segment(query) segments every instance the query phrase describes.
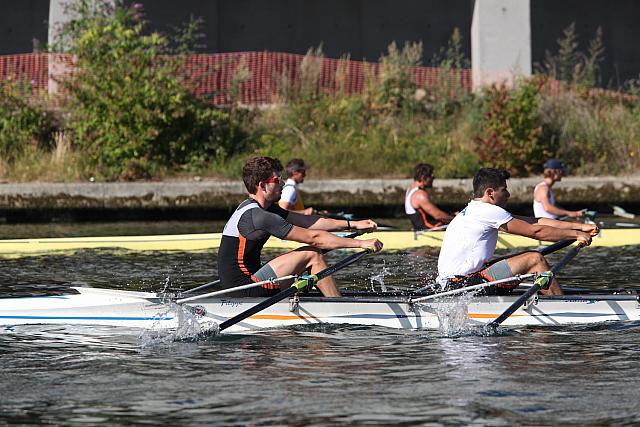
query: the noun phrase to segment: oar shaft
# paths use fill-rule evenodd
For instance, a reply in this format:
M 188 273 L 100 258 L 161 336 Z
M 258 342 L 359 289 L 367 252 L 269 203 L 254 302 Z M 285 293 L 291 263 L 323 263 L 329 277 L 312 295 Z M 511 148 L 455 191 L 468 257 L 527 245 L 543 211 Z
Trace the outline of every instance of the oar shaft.
M 191 297 L 175 300 L 178 304 L 197 300 L 201 299 L 220 295 L 251 288 L 255 287 L 260 286 L 267 283 L 275 283 L 288 280 L 296 279 L 298 277 L 295 275 L 289 275 L 281 277 L 253 283 L 248 284 L 235 287 L 212 292 Z
M 521 282 L 527 278 L 531 278 L 537 276 L 532 273 L 530 274 L 518 275 L 511 277 L 497 280 L 476 285 L 468 286 L 457 289 L 452 290 L 438 293 L 418 298 L 411 301 L 414 303 L 437 298 L 445 296 L 468 292 L 477 290 L 482 288 L 499 284 L 515 282 Z
M 554 243 L 548 246 L 546 246 L 539 250 L 539 252 L 543 255 L 547 255 L 569 246 L 575 242 L 575 239 L 565 239 L 567 240 L 562 240 Z
M 226 320 L 219 325 L 219 330 L 222 331 L 263 310 L 274 304 L 295 294 L 299 290 L 294 286 L 292 286 L 275 295 L 275 296 L 263 301 L 238 315 Z
M 538 285 L 534 284 L 510 306 L 497 318 L 488 324 L 488 327 L 492 327 L 494 328 L 498 326 L 514 313 L 517 310 L 530 298 L 542 288 Z
M 561 270 L 567 263 L 573 259 L 584 245 L 582 243 L 580 244 L 570 250 L 562 259 L 553 266 L 552 265 L 551 271 L 555 274 Z
M 269 298 L 220 324 L 219 330 L 222 331 L 236 324 L 258 312 L 270 307 L 278 302 L 291 296 L 305 287 L 312 280 L 303 278 L 288 288 Z M 370 252 L 370 250 L 365 250 L 351 255 L 336 264 L 321 271 L 316 274 L 313 281 L 317 281 L 329 276 L 339 270 L 355 262 Z
M 542 288 L 535 282 L 534 285 L 521 296 L 498 317 L 487 325 L 490 328 L 495 328 L 501 324 L 525 303 L 530 298 Z M 570 261 L 575 257 L 583 245 L 579 243 L 579 245 L 571 249 L 559 262 L 552 266 L 551 271 L 554 275 L 558 272 Z
M 216 285 L 222 281 L 219 279 L 214 281 L 213 281 L 184 291 L 182 294 L 186 294 L 195 292 L 199 290 L 204 289 L 208 287 Z
M 536 250 L 544 256 L 562 249 L 569 246 L 575 242 L 575 239 L 565 239 L 567 240 L 562 240 Z M 506 259 L 512 258 L 512 257 L 520 255 L 524 253 L 531 252 L 529 249 L 525 251 L 521 251 L 513 254 L 509 254 L 501 257 L 495 258 L 490 261 L 493 263 Z
M 347 257 L 335 264 L 323 270 L 316 274 L 317 280 L 320 280 L 333 274 L 337 271 L 349 265 L 354 263 L 367 254 L 371 253 L 371 250 L 367 249 L 362 251 L 358 252 Z

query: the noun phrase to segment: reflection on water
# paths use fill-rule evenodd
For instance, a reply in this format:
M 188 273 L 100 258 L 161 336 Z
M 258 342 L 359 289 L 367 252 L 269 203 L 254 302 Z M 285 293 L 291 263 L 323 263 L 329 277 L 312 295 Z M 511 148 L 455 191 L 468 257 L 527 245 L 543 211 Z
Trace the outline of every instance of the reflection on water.
M 640 346 L 640 323 L 509 330 L 490 336 L 470 333 L 450 334 L 439 331 L 399 331 L 382 328 L 335 325 L 297 327 L 241 336 L 213 335 L 203 340 L 176 342 L 105 327 L 26 326 L 0 331 L 0 424 L 109 425 L 335 425 L 339 424 L 408 425 L 636 425 L 640 422 L 637 356 Z M 75 284 L 134 290 L 157 290 L 166 286 L 189 288 L 216 278 L 216 253 L 112 253 L 101 251 L 85 251 L 69 256 L 42 256 L 0 260 L 0 294 L 20 295 L 66 291 Z M 416 252 L 387 252 L 367 257 L 338 273 L 337 280 L 342 288 L 404 290 L 421 286 L 435 278 L 437 255 L 423 256 Z M 640 247 L 586 248 L 560 273 L 564 284 L 579 287 L 640 288 Z M 343 250 L 328 254 L 332 264 L 348 254 Z M 265 259 L 279 254 L 274 250 L 265 254 Z M 563 255 L 555 254 L 549 258 L 552 263 Z

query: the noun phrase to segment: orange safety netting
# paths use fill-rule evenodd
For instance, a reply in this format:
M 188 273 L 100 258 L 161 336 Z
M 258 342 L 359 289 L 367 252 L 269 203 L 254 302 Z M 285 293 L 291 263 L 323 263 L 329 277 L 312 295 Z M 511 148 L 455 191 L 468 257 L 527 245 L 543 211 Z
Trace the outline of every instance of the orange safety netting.
M 369 81 L 379 78 L 381 64 L 341 59 L 334 59 L 273 52 L 243 52 L 239 53 L 195 54 L 188 57 L 182 70 L 188 84 L 196 95 L 215 105 L 226 105 L 232 102 L 249 105 L 272 104 L 303 93 L 318 93 L 332 95 L 346 95 L 362 93 Z M 58 84 L 63 78 L 73 85 L 77 78 L 74 58 L 70 55 L 41 53 L 0 56 L 0 80 L 11 81 L 26 90 L 48 94 L 51 101 L 55 102 L 65 96 L 62 86 Z M 416 86 L 432 93 L 455 92 L 467 93 L 471 91 L 471 69 L 454 69 L 446 70 L 430 67 L 410 67 L 410 75 Z

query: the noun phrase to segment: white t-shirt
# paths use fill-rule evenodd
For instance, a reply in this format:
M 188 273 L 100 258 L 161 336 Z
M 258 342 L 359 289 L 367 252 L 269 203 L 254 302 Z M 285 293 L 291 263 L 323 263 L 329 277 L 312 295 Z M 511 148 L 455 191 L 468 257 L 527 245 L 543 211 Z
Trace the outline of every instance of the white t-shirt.
M 296 202 L 297 198 L 297 183 L 293 179 L 289 178 L 285 183 L 284 187 L 282 189 L 280 202 L 287 202 L 290 206 L 294 206 Z
M 438 261 L 438 283 L 445 284 L 447 279 L 456 276 L 462 276 L 478 271 L 494 254 L 497 242 L 499 227 L 513 219 L 511 214 L 501 207 L 480 201 L 473 200 L 451 221 L 446 230 Z

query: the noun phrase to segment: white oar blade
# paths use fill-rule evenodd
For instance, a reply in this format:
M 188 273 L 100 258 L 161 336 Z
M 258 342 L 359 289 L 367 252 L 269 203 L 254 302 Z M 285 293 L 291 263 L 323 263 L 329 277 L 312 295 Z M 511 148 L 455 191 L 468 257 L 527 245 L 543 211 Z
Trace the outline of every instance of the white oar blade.
M 635 218 L 635 214 L 629 213 L 619 206 L 614 205 L 613 207 L 613 211 L 614 215 L 629 219 L 633 219 Z

